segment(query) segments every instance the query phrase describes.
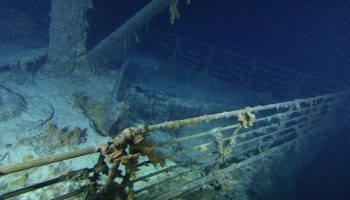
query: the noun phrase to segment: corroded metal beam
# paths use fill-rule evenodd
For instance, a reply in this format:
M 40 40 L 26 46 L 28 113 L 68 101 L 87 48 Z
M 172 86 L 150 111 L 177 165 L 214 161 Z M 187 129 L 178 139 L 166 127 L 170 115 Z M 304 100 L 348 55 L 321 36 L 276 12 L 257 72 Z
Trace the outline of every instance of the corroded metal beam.
M 136 33 L 138 29 L 139 29 L 146 24 L 151 21 L 152 18 L 159 13 L 173 1 L 171 0 L 154 0 L 149 3 L 132 17 L 128 20 L 116 30 L 98 44 L 85 55 L 81 56 L 77 61 L 79 65 L 90 64 L 95 64 L 97 60 L 101 59 L 105 57 L 110 54 L 110 52 L 123 42 L 127 37 Z

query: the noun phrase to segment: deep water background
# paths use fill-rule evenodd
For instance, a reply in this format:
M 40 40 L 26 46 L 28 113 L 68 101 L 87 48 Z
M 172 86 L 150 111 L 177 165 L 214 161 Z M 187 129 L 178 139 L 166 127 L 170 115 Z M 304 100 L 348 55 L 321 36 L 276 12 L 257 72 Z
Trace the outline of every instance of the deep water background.
M 183 5 L 180 9 L 181 18 L 173 26 L 169 26 L 165 16 L 156 19 L 155 25 L 172 32 L 233 51 L 240 54 L 256 58 L 279 65 L 339 81 L 349 80 L 350 69 L 348 66 L 350 62 L 350 40 L 349 36 L 350 30 L 350 2 L 345 0 L 331 1 L 319 1 L 315 0 L 297 1 L 255 0 L 250 1 L 238 0 L 224 0 L 218 1 L 210 0 L 208 1 L 192 1 L 190 6 Z
M 342 84 L 350 84 L 350 1 L 344 0 L 307 0 L 301 1 L 279 0 L 191 0 L 191 5 L 186 5 L 183 0 L 179 0 L 180 19 L 176 21 L 174 25 L 170 25 L 169 14 L 166 9 L 149 24 L 151 26 L 229 50 L 243 55 L 252 57 L 285 67 L 336 81 Z M 300 200 L 316 199 L 320 200 L 327 199 L 339 200 L 350 199 L 350 142 L 349 130 L 335 130 L 336 134 L 329 140 L 299 176 L 297 187 L 297 195 Z M 90 49 L 141 8 L 149 1 L 143 0 L 93 0 L 95 9 L 88 12 L 90 27 L 88 34 L 88 45 Z M 25 12 L 36 20 L 48 30 L 50 6 L 49 1 L 45 0 L 28 1 L 18 0 L 11 1 L 7 0 L 0 0 L 2 8 L 15 8 Z
M 350 176 L 350 159 L 349 136 L 350 130 L 339 130 L 333 137 L 328 140 L 315 157 L 299 176 L 297 187 L 297 200 L 304 200 L 317 199 L 326 200 L 342 200 L 349 199 L 350 195 L 350 186 L 349 182 Z

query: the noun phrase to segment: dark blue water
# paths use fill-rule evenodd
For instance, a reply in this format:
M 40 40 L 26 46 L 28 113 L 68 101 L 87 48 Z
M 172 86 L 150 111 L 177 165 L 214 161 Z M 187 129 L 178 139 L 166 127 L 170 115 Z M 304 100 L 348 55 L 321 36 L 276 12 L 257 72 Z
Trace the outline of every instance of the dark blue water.
M 161 20 L 162 18 L 155 19 L 161 27 L 165 26 L 167 30 L 192 38 L 195 38 L 204 42 L 225 48 L 241 54 L 261 59 L 276 64 L 308 72 L 338 80 L 347 78 L 342 75 L 345 71 L 348 75 L 350 71 L 348 65 L 350 62 L 350 37 L 349 39 L 350 26 L 349 22 L 350 18 L 350 2 L 342 0 L 338 1 L 317 1 L 313 0 L 301 1 L 279 1 L 265 0 L 243 1 L 231 0 L 216 1 L 212 0 L 210 1 L 193 1 L 190 6 L 184 6 L 180 9 L 181 17 L 179 21 L 172 26 L 166 26 L 167 20 Z M 324 75 L 322 72 L 328 72 Z
M 343 200 L 350 198 L 350 186 L 349 182 L 350 178 L 350 147 L 349 149 L 350 141 L 350 135 L 349 137 L 350 130 L 343 130 L 332 137 L 321 149 L 317 154 L 310 164 L 307 165 L 299 176 L 297 184 L 297 189 L 298 199 L 302 200 L 321 199 Z

